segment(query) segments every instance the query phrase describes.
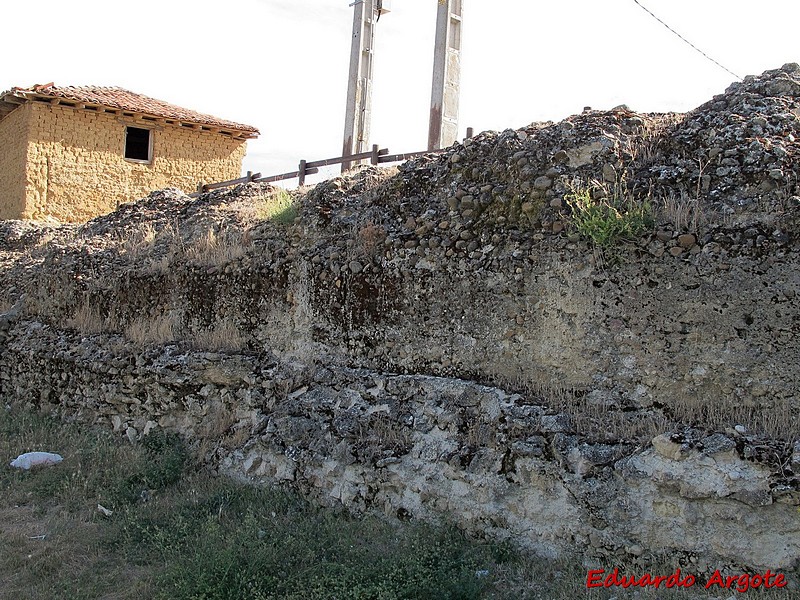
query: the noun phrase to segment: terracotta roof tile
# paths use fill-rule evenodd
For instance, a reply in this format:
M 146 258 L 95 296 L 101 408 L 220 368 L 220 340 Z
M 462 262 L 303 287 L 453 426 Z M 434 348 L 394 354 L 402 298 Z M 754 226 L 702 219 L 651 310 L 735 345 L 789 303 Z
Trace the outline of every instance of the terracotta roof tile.
M 63 99 L 143 114 L 156 117 L 178 120 L 195 124 L 214 126 L 258 135 L 258 129 L 251 126 L 222 119 L 181 107 L 153 98 L 117 87 L 77 86 L 61 87 L 51 83 L 27 88 L 16 87 L 9 91 L 0 94 L 0 98 L 10 95 L 23 98 L 30 97 L 49 97 Z

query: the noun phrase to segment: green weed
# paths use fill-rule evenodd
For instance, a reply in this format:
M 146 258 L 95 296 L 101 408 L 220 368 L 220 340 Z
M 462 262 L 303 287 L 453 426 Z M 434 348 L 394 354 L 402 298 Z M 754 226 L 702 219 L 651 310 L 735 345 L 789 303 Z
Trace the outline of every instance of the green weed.
M 619 192 L 597 198 L 593 197 L 592 189 L 588 186 L 575 189 L 564 197 L 572 211 L 571 218 L 572 222 L 579 234 L 588 239 L 602 249 L 608 248 L 623 240 L 634 239 L 653 227 L 652 209 L 649 202 L 637 202 L 627 194 Z
M 298 209 L 296 201 L 289 192 L 278 188 L 276 191 L 261 200 L 257 210 L 257 218 L 283 224 L 292 224 L 298 215 Z

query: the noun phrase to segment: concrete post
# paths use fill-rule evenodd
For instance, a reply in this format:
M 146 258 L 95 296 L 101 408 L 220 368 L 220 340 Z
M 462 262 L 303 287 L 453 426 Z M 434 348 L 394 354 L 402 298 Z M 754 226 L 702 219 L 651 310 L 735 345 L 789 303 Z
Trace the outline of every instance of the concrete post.
M 382 7 L 383 2 L 379 0 L 355 0 L 354 5 L 354 15 L 350 65 L 342 156 L 347 156 L 368 151 L 370 133 L 371 103 L 373 72 L 375 25 L 381 13 L 388 11 Z M 350 168 L 353 163 L 345 161 L 342 165 L 342 172 Z
M 460 86 L 460 70 L 462 27 L 462 0 L 439 0 L 435 43 L 433 77 L 429 129 L 428 151 L 450 146 L 457 140 Z

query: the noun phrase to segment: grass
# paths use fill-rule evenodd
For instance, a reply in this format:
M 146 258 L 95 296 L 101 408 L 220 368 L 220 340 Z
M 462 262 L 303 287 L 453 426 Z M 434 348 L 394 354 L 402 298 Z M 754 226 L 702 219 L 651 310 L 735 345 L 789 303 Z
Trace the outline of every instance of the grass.
M 318 508 L 288 490 L 249 487 L 198 470 L 184 441 L 177 435 L 155 430 L 133 446 L 103 429 L 65 423 L 18 408 L 0 408 L 0 454 L 5 462 L 0 468 L 0 599 L 53 600 L 57 599 L 156 600 L 347 600 L 451 599 L 546 600 L 632 598 L 626 590 L 586 590 L 586 568 L 579 559 L 541 560 L 502 544 L 470 539 L 453 527 L 392 520 L 371 516 L 356 518 L 341 511 Z M 65 457 L 60 465 L 25 472 L 6 466 L 19 453 L 34 450 L 58 451 Z M 708 598 L 699 587 L 688 594 L 643 591 L 640 598 Z M 793 592 L 770 590 L 770 600 L 788 600 Z M 649 567 L 659 573 L 671 574 L 673 567 Z M 629 572 L 643 573 L 648 567 L 628 567 Z M 98 504 L 114 512 L 107 517 L 97 508 Z
M 504 546 L 470 541 L 454 528 L 406 524 L 374 517 L 356 519 L 337 511 L 319 509 L 291 492 L 248 487 L 195 470 L 181 438 L 155 430 L 136 445 L 125 444 L 106 431 L 62 423 L 20 409 L 0 409 L 0 455 L 11 458 L 24 451 L 46 448 L 61 453 L 65 459 L 60 465 L 25 472 L 2 466 L 0 473 L 0 598 L 71 598 L 238 599 L 479 598 L 492 587 L 491 577 L 476 577 L 476 571 L 491 570 L 510 555 Z M 114 512 L 107 518 L 97 508 L 97 503 Z
M 261 198 L 257 207 L 256 217 L 261 220 L 266 220 L 282 224 L 289 224 L 293 223 L 298 215 L 298 207 L 296 201 L 288 191 L 276 187 L 275 191 L 268 196 Z
M 628 195 L 615 190 L 611 194 L 596 198 L 591 187 L 578 187 L 564 197 L 572 211 L 571 220 L 579 234 L 588 239 L 596 246 L 606 250 L 624 240 L 634 239 L 653 227 L 652 210 L 648 202 L 637 202 Z
M 241 232 L 231 228 L 218 234 L 213 228 L 209 228 L 186 248 L 186 256 L 191 264 L 203 266 L 222 266 L 239 259 L 247 254 L 252 247 L 252 243 L 248 236 L 247 232 Z
M 189 337 L 189 341 L 193 348 L 201 350 L 222 351 L 241 351 L 246 345 L 246 337 L 239 329 L 233 321 L 227 318 L 220 318 L 207 328 L 196 329 Z

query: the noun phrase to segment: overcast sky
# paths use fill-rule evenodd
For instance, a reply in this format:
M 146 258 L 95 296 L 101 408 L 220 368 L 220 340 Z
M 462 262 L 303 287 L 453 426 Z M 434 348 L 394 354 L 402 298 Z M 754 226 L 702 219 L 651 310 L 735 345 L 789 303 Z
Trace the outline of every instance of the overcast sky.
M 293 170 L 300 158 L 311 160 L 338 156 L 341 152 L 353 9 L 347 0 L 141 0 L 135 2 L 39 0 L 3 5 L 3 41 L 6 56 L 0 69 L 0 90 L 42 83 L 118 86 L 209 114 L 259 127 L 262 137 L 249 143 L 244 169 L 270 174 Z M 460 136 L 470 125 L 478 131 L 521 127 L 535 121 L 556 120 L 581 111 L 585 105 L 604 110 L 623 103 L 638 111 L 687 111 L 722 92 L 735 78 L 691 48 L 630 0 L 464 0 L 464 16 Z M 436 8 L 436 0 L 392 0 L 392 12 L 382 17 L 377 28 L 372 140 L 395 153 L 426 148 Z M 800 1 L 789 0 L 639 0 L 645 6 L 706 53 L 741 77 L 800 60 Z

